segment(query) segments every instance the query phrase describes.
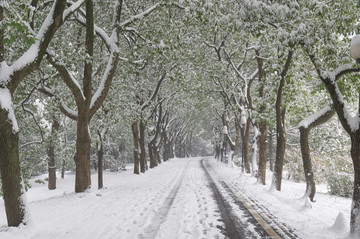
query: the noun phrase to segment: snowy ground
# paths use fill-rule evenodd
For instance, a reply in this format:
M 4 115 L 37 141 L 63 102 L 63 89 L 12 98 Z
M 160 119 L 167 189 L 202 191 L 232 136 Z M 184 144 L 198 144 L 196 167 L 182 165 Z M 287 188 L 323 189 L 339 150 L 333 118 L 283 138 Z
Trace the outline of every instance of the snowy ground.
M 117 173 L 105 172 L 104 177 L 104 184 L 106 188 L 101 190 L 91 189 L 84 193 L 74 194 L 74 174 L 67 174 L 64 179 L 57 179 L 57 190 L 49 191 L 46 185 L 34 183 L 35 179 L 31 180 L 32 187 L 27 194 L 30 223 L 19 228 L 7 228 L 3 202 L 0 200 L 0 238 L 14 239 L 83 238 L 167 238 L 192 238 L 196 239 L 205 238 L 224 238 L 222 231 L 224 227 L 217 204 L 214 198 L 204 171 L 201 167 L 201 158 L 173 159 L 141 175 L 134 175 L 131 170 Z M 320 188 L 317 194 L 315 203 L 311 203 L 302 198 L 306 185 L 284 181 L 282 193 L 270 190 L 270 181 L 264 186 L 257 184 L 255 179 L 247 175 L 240 176 L 241 170 L 231 168 L 208 157 L 205 163 L 219 190 L 229 202 L 233 199 L 225 192 L 221 185 L 223 181 L 230 185 L 236 192 L 257 208 L 272 214 L 277 221 L 284 223 L 295 230 L 296 235 L 300 238 L 347 238 L 349 229 L 349 215 L 351 200 L 327 195 L 326 188 Z M 344 219 L 336 224 L 337 228 L 331 228 L 340 212 Z M 92 185 L 97 186 L 97 176 L 95 173 L 92 177 Z M 234 211 L 241 217 L 242 213 L 234 205 Z M 267 176 L 271 181 L 271 174 Z
M 351 200 L 346 198 L 334 196 L 330 196 L 327 192 L 326 186 L 322 185 L 317 185 L 317 193 L 315 197 L 316 202 L 312 203 L 306 198 L 303 197 L 306 186 L 304 183 L 295 183 L 287 180 L 283 180 L 281 193 L 270 188 L 272 178 L 272 174 L 269 170 L 267 173 L 267 185 L 258 184 L 256 178 L 246 175 L 241 175 L 241 169 L 233 169 L 219 162 L 213 160 L 209 160 L 213 168 L 212 173 L 220 180 L 224 180 L 233 186 L 239 195 L 247 199 L 251 204 L 256 203 L 270 212 L 279 221 L 286 224 L 295 230 L 296 235 L 300 238 L 323 239 L 332 239 L 349 238 L 349 228 Z M 335 220 L 339 216 L 338 221 Z

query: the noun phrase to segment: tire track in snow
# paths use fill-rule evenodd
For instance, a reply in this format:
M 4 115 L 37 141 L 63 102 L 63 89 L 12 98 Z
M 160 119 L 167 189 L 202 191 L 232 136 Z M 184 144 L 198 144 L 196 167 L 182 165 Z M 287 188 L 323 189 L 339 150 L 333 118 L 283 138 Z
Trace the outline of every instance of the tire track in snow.
M 165 199 L 162 206 L 157 213 L 153 218 L 152 223 L 148 227 L 144 229 L 144 233 L 140 234 L 138 238 L 155 238 L 155 237 L 157 233 L 160 228 L 161 224 L 165 221 L 173 203 L 179 190 L 183 180 L 189 164 L 192 161 L 188 161 L 186 165 L 176 183 L 173 187 L 169 194 Z
M 219 191 L 213 179 L 205 166 L 204 162 L 205 158 L 201 160 L 201 165 L 210 183 L 210 186 L 214 194 L 214 196 L 217 202 L 221 215 L 222 218 L 225 225 L 225 230 L 222 230 L 225 236 L 229 237 L 231 239 L 252 238 L 252 237 L 249 233 L 244 230 L 244 226 L 239 223 L 233 223 L 237 221 L 238 221 L 236 217 L 233 214 L 231 210 L 231 206 L 225 201 L 222 195 Z
M 254 230 L 260 234 L 260 238 L 282 239 L 294 239 L 298 238 L 294 231 L 285 224 L 279 221 L 273 216 L 269 210 L 259 203 L 254 199 L 246 195 L 245 191 L 239 187 L 236 182 L 230 183 L 225 182 L 220 179 L 218 182 L 221 189 L 221 193 L 227 194 L 227 198 L 233 198 L 233 203 L 237 206 L 240 211 L 244 211 L 244 216 L 241 216 L 240 220 L 244 222 L 244 217 L 246 222 L 254 225 Z M 254 238 L 247 235 L 244 237 L 239 238 Z M 210 170 L 212 166 L 207 164 L 207 166 Z M 239 216 L 234 216 L 239 218 Z
M 244 190 L 240 188 L 237 184 L 223 182 L 225 186 L 223 187 L 227 187 L 239 200 L 242 200 L 249 205 L 249 207 L 261 216 L 264 222 L 265 221 L 279 236 L 279 238 L 294 239 L 300 238 L 295 234 L 294 230 L 284 223 L 280 222 L 277 218 L 273 216 L 269 210 L 254 199 L 250 197 L 247 196 Z

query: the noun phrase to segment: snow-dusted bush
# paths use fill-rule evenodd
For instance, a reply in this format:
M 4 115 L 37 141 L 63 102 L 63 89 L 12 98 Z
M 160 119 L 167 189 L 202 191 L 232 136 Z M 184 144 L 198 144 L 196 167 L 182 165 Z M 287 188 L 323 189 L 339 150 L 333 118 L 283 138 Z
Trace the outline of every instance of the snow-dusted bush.
M 346 197 L 350 197 L 352 196 L 353 188 L 353 175 L 348 173 L 329 173 L 327 176 L 327 180 L 328 190 L 331 195 L 336 195 Z
M 345 156 L 341 157 L 326 158 L 325 173 L 326 181 L 328 188 L 329 194 L 336 195 L 346 197 L 351 197 L 353 190 L 353 168 L 351 158 Z
M 303 166 L 300 149 L 296 147 L 292 147 L 287 149 L 286 151 L 285 158 L 284 171 L 286 172 L 285 177 L 290 180 L 297 182 L 305 182 L 305 179 Z

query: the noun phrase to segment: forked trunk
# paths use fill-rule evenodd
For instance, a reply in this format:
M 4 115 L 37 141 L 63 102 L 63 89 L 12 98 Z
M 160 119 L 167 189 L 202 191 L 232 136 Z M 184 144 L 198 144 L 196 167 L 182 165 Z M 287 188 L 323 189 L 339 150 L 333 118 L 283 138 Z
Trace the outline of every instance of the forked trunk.
M 25 222 L 24 221 L 26 212 L 25 209 L 25 205 L 22 197 L 24 190 L 22 187 L 22 182 L 20 165 L 19 156 L 19 133 L 13 131 L 13 126 L 9 121 L 8 112 L 0 108 L 0 168 L 2 185 L 3 197 L 5 205 L 5 209 L 7 217 L 8 226 L 16 227 Z

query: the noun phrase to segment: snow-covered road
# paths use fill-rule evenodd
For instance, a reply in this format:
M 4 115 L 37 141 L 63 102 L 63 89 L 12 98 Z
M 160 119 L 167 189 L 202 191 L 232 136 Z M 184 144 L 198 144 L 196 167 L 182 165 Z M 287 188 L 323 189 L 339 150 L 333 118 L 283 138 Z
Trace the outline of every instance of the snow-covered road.
M 165 163 L 143 175 L 133 175 L 131 170 L 121 173 L 105 172 L 105 183 L 106 188 L 101 190 L 91 189 L 84 193 L 77 194 L 73 193 L 73 185 L 74 175 L 67 175 L 64 180 L 58 178 L 58 188 L 54 191 L 48 191 L 46 185 L 36 184 L 27 192 L 30 221 L 29 225 L 18 228 L 7 228 L 3 202 L 0 203 L 0 238 L 32 238 L 37 239 L 46 238 L 103 238 L 167 238 L 223 238 L 221 231 L 223 226 L 216 202 L 208 185 L 208 181 L 200 164 L 200 157 L 191 159 L 177 159 Z M 92 175 L 93 185 L 97 185 L 96 175 Z
M 41 239 L 70 238 L 104 239 L 179 238 L 207 239 L 211 238 L 270 238 L 268 234 L 273 234 L 271 238 L 344 238 L 349 230 L 344 219 L 332 227 L 337 213 L 345 215 L 350 200 L 319 193 L 318 197 L 319 201 L 311 207 L 301 196 L 304 185 L 287 182 L 285 192 L 276 192 L 269 190 L 267 186 L 256 184 L 256 179 L 249 175 L 242 175 L 240 169 L 228 167 L 212 158 L 187 158 L 185 159 L 173 159 L 140 175 L 134 175 L 131 168 L 124 172 L 104 172 L 104 183 L 106 188 L 100 190 L 90 189 L 84 193 L 74 193 L 74 174 L 68 173 L 64 179 L 57 179 L 57 189 L 53 191 L 47 190 L 47 185 L 35 183 L 36 178 L 31 180 L 32 188 L 27 192 L 29 217 L 29 224 L 16 228 L 7 228 L 3 201 L 0 199 L 0 238 L 13 239 Z M 92 176 L 92 184 L 97 186 L 97 176 L 95 172 Z

